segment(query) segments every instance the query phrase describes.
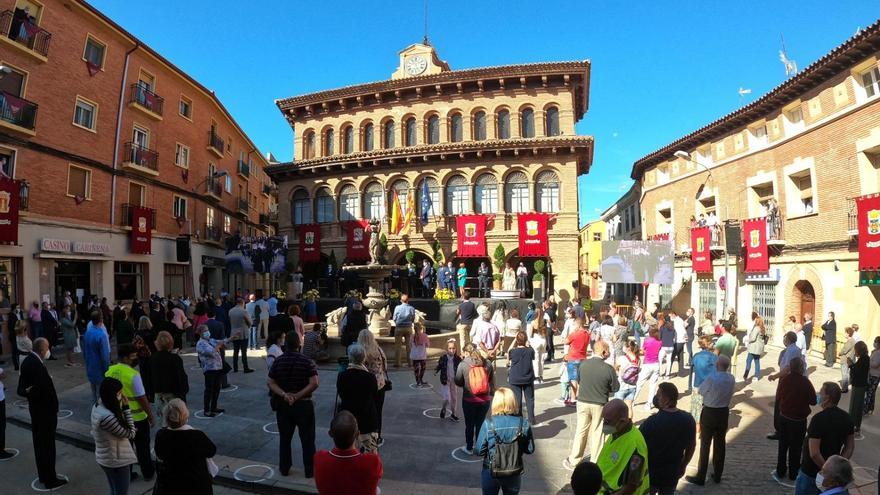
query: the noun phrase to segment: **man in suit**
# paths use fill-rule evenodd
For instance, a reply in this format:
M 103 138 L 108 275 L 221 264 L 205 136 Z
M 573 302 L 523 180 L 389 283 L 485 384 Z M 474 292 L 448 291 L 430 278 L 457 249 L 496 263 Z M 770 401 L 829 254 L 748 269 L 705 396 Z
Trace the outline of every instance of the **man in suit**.
M 809 351 L 811 346 L 813 327 L 812 315 L 809 312 L 803 315 L 804 323 L 802 329 L 805 338 L 806 350 Z
M 828 319 L 821 327 L 824 333 L 823 336 L 825 344 L 825 367 L 832 367 L 837 360 L 836 347 L 837 340 L 836 335 L 836 322 L 834 312 L 828 312 Z
M 55 446 L 55 431 L 57 426 L 58 400 L 53 381 L 44 363 L 50 357 L 49 342 L 44 338 L 37 338 L 33 344 L 33 351 L 21 362 L 21 373 L 17 391 L 18 395 L 26 398 L 31 419 L 35 458 L 39 480 L 49 490 L 65 485 L 68 481 L 58 477 L 55 470 L 56 451 Z
M 48 340 L 51 349 L 56 345 L 59 327 L 59 323 L 57 313 L 47 302 L 42 302 L 41 318 L 44 335 Z M 50 356 L 49 360 L 55 360 L 56 358 Z

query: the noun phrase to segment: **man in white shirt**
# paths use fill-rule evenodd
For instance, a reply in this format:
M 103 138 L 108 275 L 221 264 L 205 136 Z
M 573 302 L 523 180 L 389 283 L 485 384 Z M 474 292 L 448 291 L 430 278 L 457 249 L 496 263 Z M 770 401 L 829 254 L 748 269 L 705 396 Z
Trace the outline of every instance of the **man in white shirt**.
M 806 338 L 801 325 L 795 325 L 796 343 L 796 347 L 800 350 L 802 357 L 806 358 Z
M 853 331 L 852 337 L 854 342 L 855 343 L 862 342 L 863 340 L 860 334 L 858 324 L 852 324 L 851 327 Z
M 676 340 L 672 358 L 674 362 L 677 358 L 679 368 L 678 373 L 681 374 L 683 366 L 683 356 L 685 344 L 688 339 L 685 321 L 674 311 L 670 311 L 672 321 L 676 336 Z

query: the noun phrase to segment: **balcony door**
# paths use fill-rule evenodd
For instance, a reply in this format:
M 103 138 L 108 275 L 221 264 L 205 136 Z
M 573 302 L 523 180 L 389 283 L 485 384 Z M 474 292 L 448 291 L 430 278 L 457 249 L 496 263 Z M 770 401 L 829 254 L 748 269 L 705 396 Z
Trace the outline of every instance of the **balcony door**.
M 13 68 L 6 65 L 11 71 L 11 72 L 0 77 L 0 91 L 4 92 L 13 96 L 20 97 L 24 97 L 25 77 L 24 73 L 20 72 Z
M 135 145 L 143 149 L 149 149 L 149 133 L 145 130 L 138 127 L 134 127 L 132 140 Z
M 145 206 L 145 188 L 143 185 L 133 182 L 129 182 L 129 204 L 133 206 L 138 206 L 140 207 Z

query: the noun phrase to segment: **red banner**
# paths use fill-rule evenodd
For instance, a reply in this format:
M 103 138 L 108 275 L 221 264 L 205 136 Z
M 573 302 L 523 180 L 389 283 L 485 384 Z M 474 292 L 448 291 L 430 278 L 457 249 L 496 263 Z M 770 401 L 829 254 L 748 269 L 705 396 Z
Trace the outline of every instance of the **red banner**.
M 695 273 L 712 273 L 712 268 L 710 246 L 711 234 L 709 226 L 691 229 L 691 242 L 692 268 Z
M 370 258 L 369 249 L 369 221 L 365 220 L 349 221 L 345 223 L 346 236 L 347 256 L 348 260 L 365 260 Z
M 456 218 L 457 242 L 457 257 L 487 257 L 486 240 L 486 215 L 458 215 Z
M 300 262 L 307 262 L 320 261 L 320 238 L 321 234 L 319 225 L 315 224 L 309 224 L 299 226 L 299 256 Z
M 0 244 L 4 244 L 17 245 L 18 241 L 19 207 L 20 207 L 20 182 L 4 176 L 0 177 Z
M 767 239 L 767 219 L 763 217 L 761 218 L 746 219 L 742 221 L 742 226 L 743 240 L 745 244 L 744 273 L 765 273 L 769 271 L 770 266 Z
M 880 271 L 880 195 L 872 195 L 856 198 L 858 234 L 859 266 L 859 271 Z
M 549 256 L 548 224 L 550 215 L 543 213 L 518 213 L 519 257 L 545 257 Z
M 131 252 L 135 254 L 151 254 L 151 243 L 152 217 L 152 209 L 141 207 L 133 207 L 131 214 Z

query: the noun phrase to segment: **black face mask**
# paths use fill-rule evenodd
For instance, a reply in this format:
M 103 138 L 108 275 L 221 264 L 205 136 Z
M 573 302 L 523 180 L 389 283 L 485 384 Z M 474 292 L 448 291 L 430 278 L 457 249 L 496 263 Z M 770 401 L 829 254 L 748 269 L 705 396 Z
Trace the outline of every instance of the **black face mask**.
M 133 368 L 137 368 L 139 364 L 139 359 L 135 359 L 130 362 L 130 366 Z

